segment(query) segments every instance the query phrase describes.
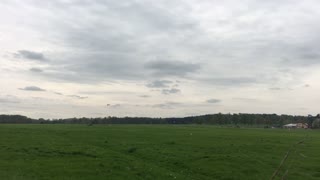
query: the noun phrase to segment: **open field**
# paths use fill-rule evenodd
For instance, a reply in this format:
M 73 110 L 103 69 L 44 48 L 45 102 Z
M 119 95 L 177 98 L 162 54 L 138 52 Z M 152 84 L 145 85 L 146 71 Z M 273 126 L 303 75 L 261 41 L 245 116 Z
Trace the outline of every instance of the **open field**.
M 0 125 L 0 179 L 142 179 L 256 179 L 270 179 L 276 171 L 275 179 L 320 179 L 320 132 L 308 130 L 256 129 L 242 128 L 221 128 L 216 126 L 192 125 L 185 126 L 167 125 L 96 125 L 92 126 L 80 125 Z

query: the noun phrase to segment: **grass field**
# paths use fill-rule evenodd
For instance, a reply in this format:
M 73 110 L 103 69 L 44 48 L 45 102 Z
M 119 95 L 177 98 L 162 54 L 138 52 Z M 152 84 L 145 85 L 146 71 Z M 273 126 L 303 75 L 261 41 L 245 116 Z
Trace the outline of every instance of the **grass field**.
M 274 174 L 274 179 L 320 179 L 320 132 L 308 130 L 256 129 L 242 128 L 222 128 L 214 126 L 194 125 L 185 126 L 153 125 L 97 125 L 93 126 L 79 125 L 0 125 L 0 179 L 130 179 L 195 179 L 199 180 L 208 179 L 270 179 Z

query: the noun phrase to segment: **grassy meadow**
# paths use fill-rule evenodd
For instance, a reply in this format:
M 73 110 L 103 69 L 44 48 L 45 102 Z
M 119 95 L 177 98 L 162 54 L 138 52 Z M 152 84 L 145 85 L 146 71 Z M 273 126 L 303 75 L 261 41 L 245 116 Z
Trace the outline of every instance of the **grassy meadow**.
M 125 179 L 192 179 L 196 180 L 215 179 L 252 179 L 256 180 L 271 179 L 320 179 L 320 131 L 310 130 L 257 129 L 251 128 L 226 128 L 214 126 L 198 125 L 96 125 L 92 126 L 80 125 L 9 125 L 1 124 L 0 129 L 0 179 L 16 180 L 25 179 L 29 180 L 42 179 Z

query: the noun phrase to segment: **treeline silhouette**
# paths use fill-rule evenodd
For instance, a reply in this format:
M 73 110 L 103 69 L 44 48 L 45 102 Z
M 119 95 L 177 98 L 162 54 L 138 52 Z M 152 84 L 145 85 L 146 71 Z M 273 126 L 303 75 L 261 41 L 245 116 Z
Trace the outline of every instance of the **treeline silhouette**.
M 90 125 L 97 124 L 202 124 L 225 125 L 234 125 L 236 126 L 241 125 L 264 126 L 269 126 L 280 127 L 285 124 L 292 123 L 306 123 L 311 124 L 314 118 L 305 116 L 280 115 L 274 114 L 248 114 L 244 113 L 234 114 L 225 114 L 220 113 L 216 114 L 212 114 L 196 116 L 192 116 L 180 118 L 158 118 L 136 117 L 114 117 L 92 118 L 85 118 L 87 117 L 79 118 L 55 119 L 32 119 L 25 116 L 17 115 L 0 115 L 0 123 L 21 124 L 86 124 Z

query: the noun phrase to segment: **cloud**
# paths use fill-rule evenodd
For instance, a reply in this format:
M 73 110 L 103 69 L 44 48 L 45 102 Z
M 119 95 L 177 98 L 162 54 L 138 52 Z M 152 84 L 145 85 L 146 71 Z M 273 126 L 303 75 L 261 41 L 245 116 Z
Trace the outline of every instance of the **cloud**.
M 162 90 L 162 94 L 168 95 L 171 94 L 176 94 L 181 92 L 181 90 L 176 88 L 173 88 L 169 89 L 164 89 Z
M 147 87 L 152 88 L 163 88 L 170 87 L 168 86 L 174 82 L 167 80 L 157 80 L 155 81 L 154 81 L 146 85 Z
M 88 97 L 81 96 L 77 95 L 68 95 L 68 97 L 70 97 L 80 99 L 87 99 Z
M 70 14 L 69 21 L 64 21 L 63 23 L 57 22 L 57 24 L 60 28 L 59 30 L 64 41 L 66 43 L 70 46 L 83 49 L 97 50 L 111 52 L 126 52 L 139 51 L 139 46 L 144 45 L 151 45 L 152 49 L 155 43 L 149 42 L 149 38 L 160 36 L 169 33 L 181 33 L 196 26 L 196 21 L 189 19 L 183 19 L 183 12 L 178 16 L 174 13 L 160 4 L 141 1 L 142 2 L 130 2 L 126 3 L 106 1 L 99 1 L 99 0 L 89 4 L 85 3 L 71 3 L 79 9 L 76 11 L 70 8 L 67 14 Z M 66 6 L 64 3 L 52 3 L 51 7 L 58 12 L 65 13 L 64 11 Z M 78 13 L 85 14 L 93 18 L 84 19 L 77 16 Z M 185 6 L 177 2 L 168 2 L 168 4 Z M 79 25 L 74 27 L 74 23 Z M 108 29 L 108 33 L 104 31 Z M 142 40 L 144 44 L 140 44 Z
M 319 65 L 320 63 L 319 59 L 320 59 L 319 47 L 318 45 L 320 44 L 313 42 L 306 42 L 306 43 L 299 45 L 292 45 L 284 49 L 285 54 L 284 52 L 283 58 L 281 62 L 282 65 L 290 66 L 294 67 L 299 66 L 308 66 Z
M 124 91 L 120 90 L 117 90 L 119 91 L 81 91 L 78 93 L 89 95 L 114 95 L 118 94 L 123 95 L 133 94 L 137 94 L 136 92 L 123 90 Z
M 54 94 L 62 96 L 63 94 L 59 92 L 53 92 Z
M 146 75 L 138 61 L 134 55 L 122 53 L 101 53 L 84 52 L 80 53 L 75 53 L 71 55 L 67 58 L 63 58 L 57 64 L 54 62 L 51 63 L 46 72 L 40 74 L 46 77 L 57 80 L 71 82 L 93 84 L 107 82 L 111 82 L 119 80 L 140 80 L 146 76 Z
M 207 84 L 223 86 L 237 86 L 246 85 L 255 84 L 259 83 L 259 80 L 257 78 L 245 77 L 223 77 L 219 78 L 204 78 L 200 80 L 203 81 L 207 83 Z
M 282 90 L 282 88 L 278 87 L 271 87 L 273 88 L 269 88 L 269 90 L 276 91 Z
M 25 50 L 20 50 L 14 55 L 17 57 L 33 60 L 38 61 L 47 61 L 47 60 L 43 54 L 38 52 L 31 51 Z
M 121 106 L 121 104 L 107 104 L 107 106 L 105 107 L 110 108 L 120 108 Z
M 20 99 L 19 101 L 18 98 L 14 96 L 5 96 L 1 97 L 0 95 L 0 103 L 3 104 L 15 104 L 20 103 Z
M 152 73 L 158 76 L 169 76 L 184 77 L 197 71 L 200 69 L 200 64 L 195 63 L 191 63 L 180 61 L 170 61 L 166 60 L 162 61 L 158 60 L 159 61 L 152 61 L 145 64 L 145 68 L 152 71 Z
M 78 99 L 86 99 L 89 97 L 85 96 L 73 95 L 64 95 L 63 93 L 57 92 L 52 92 L 55 94 L 60 96 L 64 96 Z
M 28 69 L 32 72 L 38 73 L 43 72 L 43 70 L 39 68 L 30 68 L 32 69 Z
M 166 103 L 156 104 L 152 105 L 153 108 L 168 109 L 173 109 L 181 105 L 182 105 L 182 103 L 176 102 L 164 102 Z
M 291 91 L 295 89 L 288 87 L 270 87 L 272 88 L 268 88 L 270 89 L 268 90 L 275 91 L 287 90 Z
M 146 95 L 141 95 L 138 97 L 145 98 L 150 98 L 152 96 Z
M 205 102 L 215 104 L 216 103 L 220 103 L 222 101 L 219 99 L 209 99 Z
M 107 81 L 122 80 L 141 80 L 145 78 L 164 77 L 178 77 L 183 78 L 194 73 L 200 69 L 200 64 L 188 63 L 180 61 L 156 61 L 145 63 L 134 55 L 122 53 L 84 53 L 86 54 L 69 57 L 68 61 L 63 61 L 64 66 L 52 64 L 50 68 L 49 67 L 50 72 L 42 73 L 42 75 L 56 79 L 59 79 L 65 81 L 92 83 L 99 83 Z M 162 81 L 158 80 L 147 85 L 149 87 L 168 84 L 170 83 L 165 80 Z
M 235 97 L 231 99 L 233 100 L 247 102 L 257 102 L 260 100 L 253 98 L 245 98 L 239 97 Z
M 46 91 L 46 90 L 36 86 L 27 86 L 23 88 L 19 88 L 20 90 L 29 91 Z

